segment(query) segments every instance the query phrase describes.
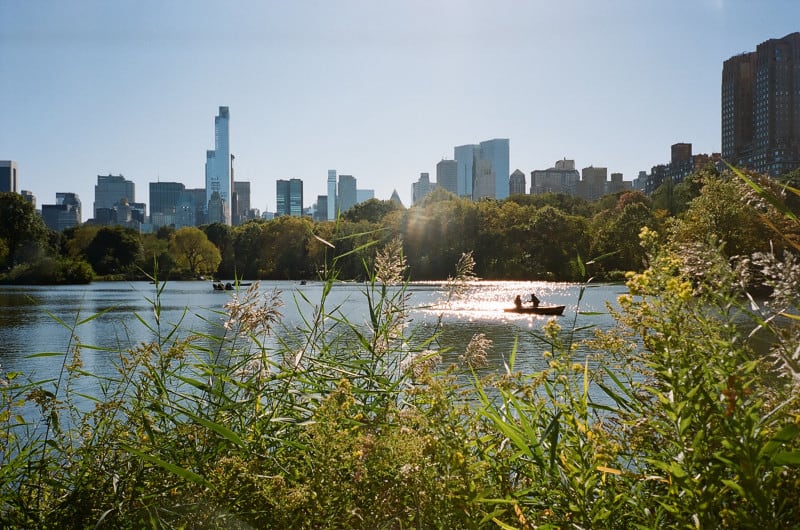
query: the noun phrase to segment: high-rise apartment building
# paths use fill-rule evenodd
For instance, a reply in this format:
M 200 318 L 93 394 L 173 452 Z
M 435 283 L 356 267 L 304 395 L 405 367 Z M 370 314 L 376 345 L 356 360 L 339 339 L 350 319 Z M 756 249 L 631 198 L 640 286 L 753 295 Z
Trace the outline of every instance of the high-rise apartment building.
M 756 51 L 732 57 L 723 63 L 721 99 L 722 157 L 734 165 L 747 167 L 762 173 L 777 176 L 800 167 L 800 32 L 796 32 L 779 39 L 770 39 L 758 45 Z
M 0 161 L 0 192 L 11 192 L 18 193 L 18 167 L 16 161 Z
M 120 201 L 125 200 L 130 204 L 135 202 L 135 185 L 133 181 L 125 179 L 124 175 L 98 175 L 96 184 L 94 190 L 95 197 L 93 207 L 93 213 L 95 220 L 99 219 L 98 210 L 104 209 L 109 210 L 113 209 Z
M 336 170 L 328 170 L 327 183 L 327 206 L 326 211 L 328 220 L 332 220 L 336 219 L 337 213 L 336 198 L 337 200 L 337 174 Z
M 208 223 L 219 222 L 228 225 L 232 225 L 232 207 L 233 177 L 231 168 L 232 164 L 232 157 L 230 151 L 230 115 L 228 106 L 220 106 L 218 114 L 215 118 L 215 150 L 207 150 L 206 157 L 205 173 L 206 179 L 206 203 L 209 204 L 214 198 L 214 207 L 208 211 Z
M 303 183 L 301 179 L 294 178 L 289 180 L 284 180 L 280 179 L 276 181 L 276 209 L 275 216 L 287 215 L 299 217 L 303 215 Z
M 454 194 L 458 195 L 458 173 L 457 175 L 458 163 L 454 160 L 443 159 L 436 165 L 436 185 L 440 188 L 444 189 Z
M 357 180 L 351 175 L 339 175 L 337 199 L 337 207 L 342 214 L 354 206 L 358 202 L 357 195 Z

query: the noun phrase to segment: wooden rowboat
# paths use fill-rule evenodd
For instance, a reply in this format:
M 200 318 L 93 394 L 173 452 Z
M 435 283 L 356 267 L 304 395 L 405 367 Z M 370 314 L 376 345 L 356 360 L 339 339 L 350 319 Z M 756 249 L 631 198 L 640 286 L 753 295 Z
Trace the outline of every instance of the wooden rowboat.
M 527 306 L 507 308 L 504 309 L 505 312 L 513 313 L 528 314 L 551 315 L 562 315 L 565 308 L 565 305 L 543 306 L 540 305 L 535 307 L 531 306 Z

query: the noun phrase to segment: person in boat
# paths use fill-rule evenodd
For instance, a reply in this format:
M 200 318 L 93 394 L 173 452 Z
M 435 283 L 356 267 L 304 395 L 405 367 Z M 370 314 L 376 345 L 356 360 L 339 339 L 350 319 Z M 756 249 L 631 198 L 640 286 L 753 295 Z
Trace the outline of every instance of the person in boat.
M 514 304 L 515 306 L 518 310 L 522 308 L 522 303 L 520 295 L 517 295 L 514 300 Z
M 536 297 L 535 293 L 531 293 L 530 298 L 531 304 L 532 304 L 534 308 L 538 307 L 540 303 L 540 300 Z

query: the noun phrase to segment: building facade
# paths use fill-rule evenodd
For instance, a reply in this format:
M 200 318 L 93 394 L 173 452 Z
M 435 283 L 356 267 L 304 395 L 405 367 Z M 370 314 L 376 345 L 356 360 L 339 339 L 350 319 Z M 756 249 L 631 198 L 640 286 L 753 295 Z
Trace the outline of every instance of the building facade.
M 181 195 L 185 193 L 185 188 L 184 184 L 176 182 L 151 182 L 149 185 L 149 197 L 150 223 L 155 227 L 175 225 L 179 202 Z
M 81 202 L 78 195 L 74 193 L 64 192 L 66 193 L 58 192 L 56 195 L 56 204 L 42 204 L 42 217 L 46 226 L 52 230 L 60 232 L 68 228 L 81 224 Z
M 526 178 L 524 173 L 521 170 L 517 169 L 509 176 L 509 195 L 515 195 L 526 194 Z
M 536 195 L 546 193 L 561 193 L 576 196 L 578 183 L 580 182 L 580 174 L 575 168 L 575 160 L 562 159 L 555 162 L 554 166 L 545 170 L 533 170 L 531 174 L 530 195 Z
M 800 32 L 796 32 L 779 39 L 770 39 L 758 45 L 756 51 L 732 57 L 723 63 L 721 98 L 722 157 L 731 164 L 746 167 L 765 174 L 777 176 L 800 167 Z
M 339 213 L 344 213 L 358 203 L 357 192 L 357 180 L 351 175 L 339 175 L 338 180 L 337 207 L 339 209 Z
M 457 162 L 453 160 L 442 159 L 436 166 L 436 185 L 440 188 L 444 189 L 454 194 L 458 195 L 458 185 Z
M 233 212 L 232 221 L 233 225 L 239 225 L 250 219 L 251 207 L 251 183 L 248 181 L 234 181 L 233 183 L 235 212 Z
M 333 170 L 328 170 L 327 179 L 327 203 L 326 207 L 327 217 L 328 220 L 335 220 L 337 215 L 337 207 L 336 203 L 337 195 L 337 171 L 332 169 Z
M 412 183 L 412 205 L 415 205 L 422 201 L 433 189 L 429 176 L 429 173 L 423 172 L 417 182 Z
M 6 161 L 0 161 L 0 192 L 9 192 L 18 193 L 18 167 L 16 162 L 8 160 Z
M 98 175 L 94 191 L 93 217 L 97 220 L 103 217 L 98 214 L 99 210 L 112 210 L 119 202 L 124 200 L 130 203 L 135 203 L 135 185 L 133 181 L 125 179 L 124 175 Z
M 213 210 L 209 209 L 207 222 L 219 222 L 228 225 L 232 225 L 232 194 L 233 190 L 232 159 L 230 149 L 230 115 L 228 106 L 220 106 L 218 114 L 215 118 L 215 150 L 208 150 L 206 154 L 205 176 L 206 184 L 206 203 L 210 204 L 214 193 L 217 193 Z M 221 209 L 216 201 L 221 201 L 223 205 Z
M 492 139 L 477 144 L 470 144 L 454 147 L 454 156 L 456 168 L 457 194 L 461 197 L 466 197 L 475 200 L 486 197 L 494 198 L 500 200 L 508 197 L 509 191 L 510 164 L 509 159 L 509 139 Z
M 275 217 L 279 216 L 286 215 L 299 217 L 303 215 L 303 183 L 301 179 L 294 178 L 289 180 L 276 180 L 276 208 Z

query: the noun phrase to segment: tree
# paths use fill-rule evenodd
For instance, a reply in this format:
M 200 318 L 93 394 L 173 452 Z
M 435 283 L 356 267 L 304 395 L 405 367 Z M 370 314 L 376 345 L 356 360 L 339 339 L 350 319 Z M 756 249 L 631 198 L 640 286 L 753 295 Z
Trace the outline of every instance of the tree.
M 17 264 L 22 250 L 25 246 L 40 247 L 46 243 L 48 231 L 42 219 L 36 212 L 32 204 L 15 192 L 0 193 L 0 239 L 4 240 L 7 251 L 5 262 L 9 267 Z
M 185 227 L 176 231 L 170 239 L 170 250 L 173 254 L 178 265 L 187 269 L 192 276 L 215 272 L 222 259 L 218 248 L 211 242 L 203 231 L 195 227 Z
M 355 205 L 342 215 L 344 219 L 352 222 L 367 221 L 373 223 L 380 223 L 386 215 L 393 211 L 401 210 L 400 206 L 391 201 L 385 201 L 374 199 L 370 199 L 366 201 Z
M 235 276 L 236 272 L 236 262 L 237 258 L 234 248 L 234 235 L 233 228 L 227 225 L 220 223 L 213 223 L 200 228 L 217 248 L 222 256 L 222 260 L 215 273 L 222 278 L 231 278 Z
M 137 232 L 131 229 L 119 226 L 101 227 L 86 249 L 86 258 L 96 273 L 102 275 L 127 273 L 131 271 L 142 254 L 142 247 Z

